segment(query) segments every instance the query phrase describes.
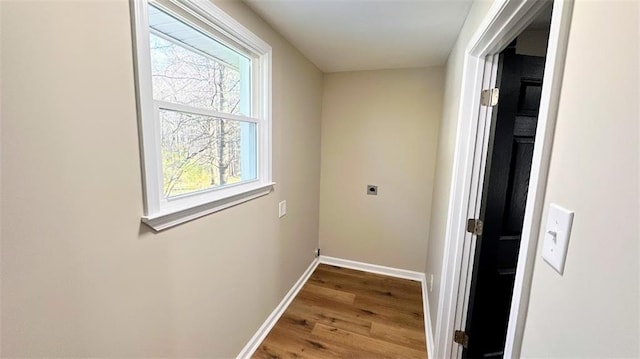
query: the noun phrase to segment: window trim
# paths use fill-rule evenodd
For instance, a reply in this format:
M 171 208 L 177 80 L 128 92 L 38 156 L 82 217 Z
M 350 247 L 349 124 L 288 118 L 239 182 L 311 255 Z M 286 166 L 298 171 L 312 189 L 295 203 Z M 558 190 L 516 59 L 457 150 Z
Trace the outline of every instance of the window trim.
M 194 0 L 164 0 L 210 27 L 212 31 L 205 31 L 212 35 L 218 33 L 223 36 L 220 41 L 229 45 L 228 40 L 237 43 L 232 48 L 240 47 L 245 53 L 252 55 L 252 116 L 227 114 L 205 109 L 195 109 L 189 106 L 182 108 L 181 104 L 167 103 L 153 99 L 149 34 L 150 32 L 147 11 L 148 4 L 152 4 L 172 13 L 174 13 L 156 0 L 132 0 L 131 5 L 137 108 L 142 171 L 144 214 L 140 220 L 157 232 L 268 194 L 272 191 L 275 184 L 272 180 L 271 111 L 272 47 L 258 37 L 211 2 Z M 252 123 L 256 123 L 257 143 L 257 179 L 237 184 L 196 192 L 165 201 L 162 200 L 162 173 L 160 143 L 160 125 L 157 112 L 159 108 L 182 111 L 186 108 L 189 113 L 196 111 L 203 115 Z M 178 16 L 185 23 L 197 29 L 204 30 L 184 17 Z

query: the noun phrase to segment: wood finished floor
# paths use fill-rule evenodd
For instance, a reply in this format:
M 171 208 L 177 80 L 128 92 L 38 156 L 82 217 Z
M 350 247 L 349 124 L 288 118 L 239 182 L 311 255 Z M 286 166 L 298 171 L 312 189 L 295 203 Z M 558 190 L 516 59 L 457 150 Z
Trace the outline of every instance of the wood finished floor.
M 253 355 L 253 358 L 417 358 L 427 358 L 424 326 L 421 285 L 419 282 L 326 265 L 320 264 L 280 319 Z

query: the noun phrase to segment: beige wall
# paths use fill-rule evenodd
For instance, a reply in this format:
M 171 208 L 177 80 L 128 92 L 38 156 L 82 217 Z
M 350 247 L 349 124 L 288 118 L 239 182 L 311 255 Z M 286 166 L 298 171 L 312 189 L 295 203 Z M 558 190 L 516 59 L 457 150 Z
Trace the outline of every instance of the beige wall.
M 447 219 L 453 169 L 453 163 L 458 122 L 458 118 L 462 79 L 462 74 L 465 48 L 490 7 L 492 2 L 479 0 L 474 2 L 459 36 L 447 62 L 444 92 L 443 115 L 439 135 L 437 154 L 431 221 L 425 270 L 428 280 L 433 274 L 433 290 L 428 292 L 432 326 L 435 330 L 436 323 L 440 310 L 438 300 L 439 301 Z
M 335 73 L 325 75 L 322 121 L 322 146 L 320 240 L 322 253 L 331 256 L 417 271 L 423 271 L 428 232 L 438 130 L 441 114 L 443 67 L 432 68 Z M 378 196 L 367 196 L 366 184 L 378 185 Z
M 599 2 L 577 1 L 574 8 L 556 130 L 545 202 L 545 211 L 550 203 L 557 203 L 576 212 L 563 276 L 559 275 L 544 262 L 539 251 L 536 261 L 522 353 L 524 357 L 640 357 L 640 329 L 639 254 L 640 232 L 638 226 L 640 199 L 639 98 L 638 83 L 640 72 L 638 17 L 638 2 Z
M 142 200 L 128 1 L 1 2 L 2 80 L 2 177 L 2 292 L 2 356 L 89 357 L 231 357 L 237 354 L 313 259 L 313 250 L 317 247 L 319 194 L 320 124 L 322 73 L 240 2 L 223 3 L 219 5 L 273 46 L 273 120 L 275 193 L 154 235 L 140 223 Z M 279 221 L 276 205 L 282 198 L 288 200 L 288 214 Z

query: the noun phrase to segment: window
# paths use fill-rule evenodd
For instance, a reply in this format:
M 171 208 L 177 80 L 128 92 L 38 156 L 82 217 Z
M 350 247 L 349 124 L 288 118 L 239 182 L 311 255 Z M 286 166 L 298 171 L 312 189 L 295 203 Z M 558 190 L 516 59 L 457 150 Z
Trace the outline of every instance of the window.
M 132 2 L 133 11 L 136 64 L 137 95 L 145 193 L 145 214 L 142 221 L 156 230 L 161 230 L 269 193 L 274 185 L 271 180 L 270 78 L 271 47 L 209 2 L 193 0 L 136 0 Z

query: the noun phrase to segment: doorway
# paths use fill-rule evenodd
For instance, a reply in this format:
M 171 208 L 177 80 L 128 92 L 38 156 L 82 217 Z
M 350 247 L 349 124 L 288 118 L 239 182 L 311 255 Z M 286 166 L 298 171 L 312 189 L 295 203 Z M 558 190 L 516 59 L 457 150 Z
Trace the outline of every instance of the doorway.
M 521 346 L 539 230 L 544 201 L 544 195 L 553 139 L 573 4 L 573 0 L 555 1 L 521 0 L 497 0 L 472 38 L 465 52 L 460 108 L 445 243 L 442 282 L 439 300 L 439 312 L 434 333 L 435 337 L 434 357 L 461 358 L 465 350 L 464 345 L 455 342 L 466 339 L 458 335 L 467 329 L 467 314 L 473 315 L 469 308 L 472 297 L 471 290 L 476 263 L 476 245 L 482 235 L 467 232 L 468 219 L 480 219 L 484 191 L 485 173 L 491 171 L 489 151 L 496 143 L 489 144 L 492 132 L 493 112 L 499 112 L 497 107 L 481 106 L 481 91 L 496 87 L 501 53 L 550 6 L 552 15 L 542 82 L 530 81 L 530 95 L 539 90 L 539 112 L 533 140 L 521 141 L 520 153 L 531 152 L 529 179 L 524 208 L 517 211 L 522 217 L 519 245 L 510 244 L 517 258 L 515 267 L 501 268 L 504 274 L 514 277 L 510 302 L 503 305 L 507 323 L 499 326 L 504 343 L 493 350 L 478 355 L 493 354 L 497 357 L 518 357 Z M 467 337 L 466 346 L 473 345 Z M 510 169 L 507 178 L 512 177 Z
M 508 322 L 525 212 L 538 117 L 551 12 L 550 6 L 515 40 L 499 54 L 496 82 L 499 93 L 492 112 L 479 216 L 483 231 L 478 231 L 471 274 L 468 305 L 463 341 L 463 358 L 503 358 Z

